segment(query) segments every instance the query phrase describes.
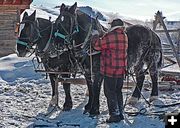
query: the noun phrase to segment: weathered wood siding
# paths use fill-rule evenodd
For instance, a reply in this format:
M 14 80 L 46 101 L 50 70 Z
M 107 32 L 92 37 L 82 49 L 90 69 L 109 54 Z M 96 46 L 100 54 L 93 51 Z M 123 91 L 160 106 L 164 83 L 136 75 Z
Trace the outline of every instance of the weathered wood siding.
M 16 47 L 16 37 L 15 32 L 16 24 L 19 23 L 20 15 L 21 12 L 22 14 L 22 11 L 28 8 L 29 8 L 30 4 L 33 0 L 0 0 L 0 57 L 13 53 L 15 53 Z
M 19 21 L 18 11 L 16 10 L 12 11 L 7 12 L 9 13 L 6 12 L 6 13 L 2 11 L 0 13 L 0 56 L 4 56 L 12 53 L 15 53 L 16 41 L 15 43 L 16 39 L 15 32 L 16 23 L 20 22 Z

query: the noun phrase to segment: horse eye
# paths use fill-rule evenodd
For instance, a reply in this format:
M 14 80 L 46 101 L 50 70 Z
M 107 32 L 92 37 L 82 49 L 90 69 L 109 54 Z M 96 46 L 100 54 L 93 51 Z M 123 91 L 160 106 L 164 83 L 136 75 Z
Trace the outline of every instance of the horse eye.
M 62 16 L 61 19 L 61 21 L 64 21 L 64 16 Z

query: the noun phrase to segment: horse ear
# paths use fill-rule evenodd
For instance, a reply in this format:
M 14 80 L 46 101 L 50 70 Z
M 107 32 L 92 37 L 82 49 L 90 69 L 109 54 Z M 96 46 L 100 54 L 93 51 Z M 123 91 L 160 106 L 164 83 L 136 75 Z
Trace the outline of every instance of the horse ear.
M 36 16 L 36 9 L 29 17 L 30 20 L 34 21 Z
M 64 11 L 65 9 L 65 4 L 63 2 L 62 5 L 60 7 L 60 12 Z
M 75 2 L 75 4 L 71 6 L 69 10 L 70 10 L 71 13 L 75 13 L 75 11 L 77 7 L 77 2 Z
M 26 12 L 25 11 L 22 19 L 24 20 L 27 16 L 28 18 L 28 13 Z

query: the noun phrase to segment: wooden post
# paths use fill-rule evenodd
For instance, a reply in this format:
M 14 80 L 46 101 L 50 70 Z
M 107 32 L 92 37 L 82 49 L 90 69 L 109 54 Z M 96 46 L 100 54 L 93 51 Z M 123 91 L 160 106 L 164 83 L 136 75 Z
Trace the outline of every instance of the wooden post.
M 155 22 L 153 23 L 157 23 L 154 25 L 158 25 L 156 24 L 159 23 L 163 26 L 163 28 L 165 31 L 165 33 L 170 44 L 174 53 L 177 60 L 177 62 L 180 68 L 180 57 L 179 57 L 177 52 L 172 41 L 167 29 L 163 20 L 165 17 L 162 16 L 162 12 L 160 12 L 158 11 L 155 16 Z M 154 26 L 153 29 L 155 29 Z
M 180 30 L 179 28 L 178 35 L 178 39 L 177 46 L 178 54 L 180 57 Z

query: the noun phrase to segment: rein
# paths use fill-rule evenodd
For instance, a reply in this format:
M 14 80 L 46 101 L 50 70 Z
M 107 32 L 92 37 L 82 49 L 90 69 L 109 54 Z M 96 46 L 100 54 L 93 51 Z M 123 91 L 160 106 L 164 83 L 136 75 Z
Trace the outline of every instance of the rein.
M 53 28 L 53 23 L 51 23 L 51 31 L 49 39 L 47 43 L 46 44 L 45 49 L 44 47 L 43 52 L 46 52 L 47 51 L 52 40 L 53 32 L 54 26 Z

